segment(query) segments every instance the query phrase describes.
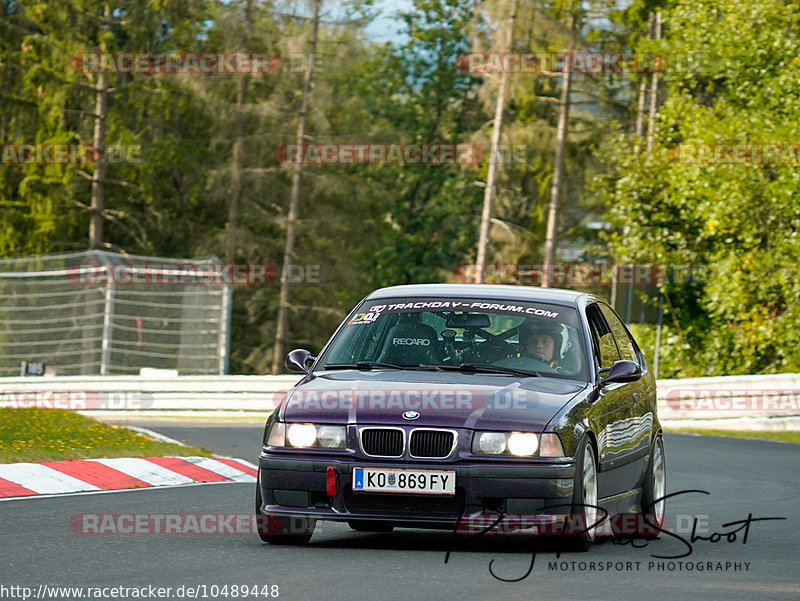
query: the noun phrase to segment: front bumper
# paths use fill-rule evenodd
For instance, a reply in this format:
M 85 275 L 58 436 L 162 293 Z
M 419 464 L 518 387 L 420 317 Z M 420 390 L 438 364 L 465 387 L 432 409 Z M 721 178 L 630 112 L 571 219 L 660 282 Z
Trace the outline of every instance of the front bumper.
M 279 457 L 262 452 L 259 459 L 259 484 L 262 500 L 261 513 L 280 516 L 294 516 L 336 521 L 373 520 L 420 526 L 450 526 L 466 515 L 495 514 L 499 511 L 509 514 L 569 514 L 573 491 L 574 461 L 568 458 L 557 463 L 526 463 L 520 462 L 496 464 L 461 461 L 435 464 L 402 460 L 381 463 L 350 458 L 288 457 L 283 454 Z M 456 474 L 456 494 L 443 496 L 396 493 L 378 494 L 352 491 L 352 471 L 354 467 L 387 467 L 454 470 Z M 328 467 L 332 467 L 336 477 L 336 495 L 327 495 Z

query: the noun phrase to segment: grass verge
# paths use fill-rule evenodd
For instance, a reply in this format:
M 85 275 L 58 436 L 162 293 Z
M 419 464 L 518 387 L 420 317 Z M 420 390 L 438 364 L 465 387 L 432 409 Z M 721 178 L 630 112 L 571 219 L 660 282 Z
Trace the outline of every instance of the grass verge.
M 152 440 L 127 428 L 108 425 L 67 410 L 27 408 L 23 409 L 1 408 L 0 413 L 0 463 L 37 462 L 108 457 L 179 456 L 210 456 L 211 452 L 201 447 L 183 446 Z
M 676 429 L 665 429 L 666 432 L 699 434 L 702 435 L 747 438 L 770 440 L 774 440 L 793 443 L 800 443 L 800 431 L 762 431 L 740 430 L 707 429 L 691 428 L 678 428 Z

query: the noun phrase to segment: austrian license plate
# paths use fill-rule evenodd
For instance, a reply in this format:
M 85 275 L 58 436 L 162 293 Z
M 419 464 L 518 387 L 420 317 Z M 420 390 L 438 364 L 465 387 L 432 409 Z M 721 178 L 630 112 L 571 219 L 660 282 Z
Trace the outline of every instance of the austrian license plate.
M 365 492 L 431 494 L 455 494 L 455 471 L 378 468 L 354 467 L 353 472 L 353 490 Z

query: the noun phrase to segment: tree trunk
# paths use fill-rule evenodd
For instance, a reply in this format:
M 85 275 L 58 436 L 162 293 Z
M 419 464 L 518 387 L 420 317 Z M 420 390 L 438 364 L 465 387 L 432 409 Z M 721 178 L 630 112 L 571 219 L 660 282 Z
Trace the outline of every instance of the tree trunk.
M 655 120 L 657 104 L 658 80 L 658 72 L 654 70 L 652 76 L 651 85 L 649 118 L 647 142 L 647 153 L 650 154 L 652 150 L 655 128 Z M 654 39 L 661 40 L 661 11 L 657 11 L 656 14 L 654 28 Z
M 503 114 L 509 74 L 505 68 L 501 74 L 493 126 L 488 170 L 484 196 L 484 202 L 482 211 L 477 256 L 476 283 L 482 283 L 485 270 L 486 257 L 489 238 L 489 233 L 498 172 L 498 163 L 499 145 L 502 133 L 503 121 Z M 507 53 L 512 51 L 513 33 L 517 15 L 518 0 L 512 0 L 512 4 L 503 52 Z
M 636 136 L 639 138 L 643 137 L 644 133 L 644 118 L 647 93 L 647 82 L 645 78 L 642 78 L 639 85 L 637 114 L 636 129 Z
M 289 277 L 291 264 L 294 257 L 294 252 L 297 222 L 299 213 L 299 204 L 302 173 L 302 164 L 299 160 L 294 166 L 283 262 L 278 310 L 276 336 L 273 354 L 272 369 L 273 374 L 280 373 L 285 353 L 289 327 L 288 316 L 290 289 Z M 316 60 L 316 48 L 321 0 L 314 0 L 312 27 L 312 33 L 310 41 L 310 53 L 304 78 L 304 85 L 296 141 L 298 145 L 303 144 L 306 133 L 306 126 L 311 89 L 313 71 Z
M 239 212 L 241 192 L 243 141 L 243 134 L 245 117 L 244 110 L 247 100 L 249 76 L 243 73 L 240 80 L 237 100 L 236 115 L 235 140 L 233 148 L 231 182 L 225 261 L 229 264 L 234 263 L 236 259 L 236 240 L 239 223 Z M 252 0 L 247 0 L 244 11 L 246 32 L 245 31 L 246 42 L 245 47 L 249 47 L 250 29 L 253 21 L 252 14 Z
M 93 173 L 90 212 L 89 249 L 94 250 L 103 248 L 103 224 L 105 209 L 104 187 L 106 174 L 106 154 L 105 149 L 106 123 L 109 95 L 109 80 L 107 72 L 100 72 L 98 76 L 96 87 L 96 101 L 94 114 L 95 122 L 93 140 L 93 146 L 95 154 L 95 160 Z M 110 7 L 105 5 L 102 30 L 109 31 Z M 106 52 L 108 48 L 102 47 L 101 51 Z
M 640 140 L 645 134 L 644 120 L 646 108 L 647 88 L 647 80 L 643 75 L 639 85 L 637 113 L 635 151 L 638 155 Z M 652 35 L 652 27 L 654 16 L 652 12 L 648 16 L 647 31 L 648 37 Z
M 568 122 L 570 107 L 571 79 L 571 56 L 572 48 L 570 48 L 563 79 L 559 118 L 557 128 L 556 146 L 553 178 L 549 208 L 545 247 L 545 255 L 543 269 L 542 287 L 550 287 L 552 266 L 555 260 L 555 253 L 557 241 L 558 214 L 561 194 L 564 178 L 564 154 L 568 131 Z M 572 14 L 572 32 L 574 33 L 577 18 Z

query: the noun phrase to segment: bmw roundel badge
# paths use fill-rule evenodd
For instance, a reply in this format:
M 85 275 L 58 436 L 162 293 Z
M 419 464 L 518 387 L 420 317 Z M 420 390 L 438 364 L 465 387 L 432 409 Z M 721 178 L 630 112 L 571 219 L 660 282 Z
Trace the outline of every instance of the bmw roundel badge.
M 420 417 L 420 413 L 416 411 L 410 410 L 409 411 L 405 411 L 402 415 L 403 418 L 407 420 L 414 420 Z

